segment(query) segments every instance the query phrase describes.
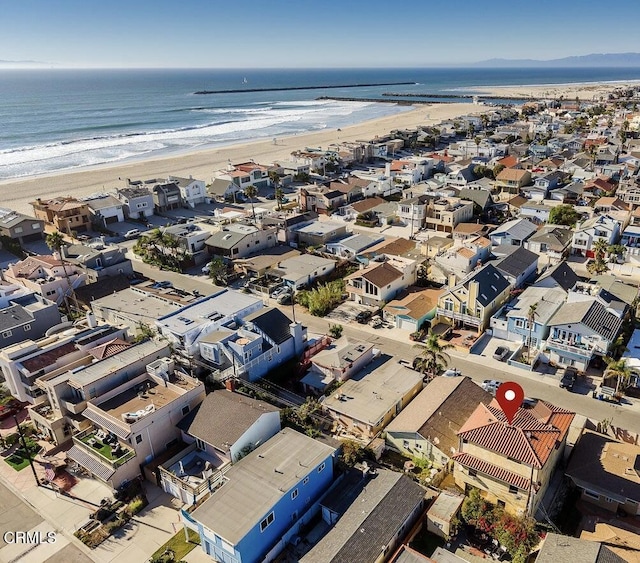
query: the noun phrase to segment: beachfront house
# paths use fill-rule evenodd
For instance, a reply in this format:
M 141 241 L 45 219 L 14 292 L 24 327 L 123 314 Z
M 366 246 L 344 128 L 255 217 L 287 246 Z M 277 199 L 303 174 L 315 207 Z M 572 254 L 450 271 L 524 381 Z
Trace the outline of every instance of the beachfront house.
M 94 194 L 82 199 L 87 203 L 92 224 L 99 228 L 106 228 L 109 224 L 121 222 L 125 220 L 123 205 L 121 201 L 112 195 L 106 194 Z
M 161 182 L 152 186 L 152 193 L 155 211 L 160 214 L 170 210 L 180 209 L 183 205 L 182 194 L 178 185 L 173 182 Z
M 172 176 L 167 177 L 167 183 L 173 183 L 177 185 L 180 191 L 183 203 L 190 208 L 194 208 L 195 206 L 206 202 L 207 194 L 204 181 L 195 179 L 191 176 L 187 178 Z
M 53 225 L 57 230 L 65 233 L 71 235 L 75 232 L 83 232 L 88 230 L 91 224 L 90 219 L 90 212 L 87 204 L 75 198 L 69 197 L 60 197 L 55 199 L 45 200 L 38 198 L 30 204 L 34 210 L 35 217 Z
M 126 218 L 135 220 L 138 219 L 143 220 L 154 215 L 154 201 L 152 193 L 146 186 L 131 184 L 124 188 L 116 189 L 114 195 L 122 204 L 124 212 Z
M 4 208 L 0 208 L 0 236 L 15 240 L 22 244 L 26 242 L 41 240 L 44 236 L 44 220 L 32 217 Z

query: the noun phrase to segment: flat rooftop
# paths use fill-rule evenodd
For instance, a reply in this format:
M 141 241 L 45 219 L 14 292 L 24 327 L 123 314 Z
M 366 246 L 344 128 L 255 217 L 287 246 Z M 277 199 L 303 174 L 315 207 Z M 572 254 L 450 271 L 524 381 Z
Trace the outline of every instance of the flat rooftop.
M 141 323 L 148 323 L 162 316 L 178 310 L 181 306 L 180 301 L 133 288 L 128 288 L 116 293 L 92 301 L 92 309 L 104 316 L 108 314 L 120 315 L 132 322 Z
M 122 419 L 122 414 L 133 413 L 147 409 L 152 405 L 156 411 L 181 396 L 181 394 L 172 389 L 159 384 L 150 377 L 142 382 L 134 385 L 124 390 L 116 396 L 104 402 L 95 405 L 110 415 L 115 418 Z

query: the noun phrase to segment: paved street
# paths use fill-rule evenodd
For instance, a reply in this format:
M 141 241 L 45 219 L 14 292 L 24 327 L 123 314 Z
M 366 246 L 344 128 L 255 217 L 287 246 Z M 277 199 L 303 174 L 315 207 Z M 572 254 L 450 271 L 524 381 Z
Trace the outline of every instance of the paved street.
M 544 375 L 536 373 L 530 373 L 484 356 L 462 354 L 450 351 L 451 366 L 457 368 L 478 383 L 486 379 L 510 380 L 519 383 L 523 388 L 527 397 L 543 399 L 563 408 L 570 409 L 597 422 L 610 418 L 612 425 L 634 432 L 640 433 L 640 404 L 636 401 L 621 405 L 617 405 L 593 399 L 585 386 L 578 385 L 574 393 L 559 388 L 557 376 Z M 408 334 L 398 329 L 374 329 L 366 325 L 345 325 L 343 334 L 373 343 L 384 353 L 405 359 L 412 360 L 419 352 L 408 340 Z M 316 317 L 303 313 L 301 307 L 296 307 L 296 318 L 304 323 L 312 333 L 326 333 L 331 320 Z M 286 314 L 291 315 L 291 306 L 281 308 Z
M 92 561 L 69 541 L 62 533 L 47 522 L 31 507 L 9 490 L 5 485 L 0 482 L 0 538 L 0 562 L 9 563 L 14 561 L 40 563 L 44 562 L 87 563 Z M 14 532 L 31 532 L 29 541 L 17 541 Z M 55 535 L 55 542 L 49 543 L 44 541 L 52 531 Z M 32 541 L 36 536 L 33 532 L 39 532 L 38 541 Z

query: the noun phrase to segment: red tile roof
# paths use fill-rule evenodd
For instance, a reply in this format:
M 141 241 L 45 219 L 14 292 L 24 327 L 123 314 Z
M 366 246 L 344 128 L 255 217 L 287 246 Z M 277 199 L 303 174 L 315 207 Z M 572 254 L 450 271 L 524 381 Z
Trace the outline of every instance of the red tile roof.
M 451 458 L 461 465 L 468 468 L 492 477 L 492 478 L 517 487 L 523 490 L 528 490 L 531 482 L 526 478 L 469 454 L 465 453 L 458 453 Z
M 96 347 L 92 348 L 89 352 L 95 358 L 99 360 L 112 356 L 130 347 L 131 344 L 119 338 L 114 339 Z
M 511 168 L 515 167 L 518 163 L 519 162 L 517 158 L 513 155 L 509 155 L 504 157 L 497 161 L 497 163 L 502 165 L 506 167 L 507 168 Z
M 481 403 L 458 432 L 461 438 L 478 446 L 519 462 L 539 469 L 543 467 L 557 444 L 563 442 L 575 414 L 540 400 L 533 409 L 519 408 L 511 424 L 507 423 L 505 416 L 495 398 L 488 407 Z

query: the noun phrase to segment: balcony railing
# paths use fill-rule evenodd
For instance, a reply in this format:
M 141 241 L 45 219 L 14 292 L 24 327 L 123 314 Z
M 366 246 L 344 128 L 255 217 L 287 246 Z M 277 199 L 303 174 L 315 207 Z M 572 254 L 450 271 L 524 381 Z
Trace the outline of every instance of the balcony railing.
M 60 400 L 61 405 L 70 412 L 74 414 L 80 414 L 86 409 L 87 405 L 86 400 L 76 400 L 73 399 L 69 400 Z
M 437 314 L 442 317 L 449 318 L 454 320 L 459 321 L 472 326 L 480 326 L 482 321 L 479 317 L 448 310 L 443 308 L 437 308 Z
M 124 445 L 117 440 L 111 443 L 105 442 L 107 432 L 97 430 L 94 428 L 90 428 L 82 432 L 73 436 L 74 443 L 97 458 L 102 462 L 108 464 L 115 469 L 123 465 L 136 456 L 135 451 Z
M 588 346 L 584 344 L 567 344 L 561 341 L 551 338 L 549 338 L 547 342 L 548 347 L 554 349 L 560 350 L 578 355 L 583 357 L 590 358 L 593 354 L 594 346 Z

